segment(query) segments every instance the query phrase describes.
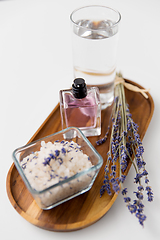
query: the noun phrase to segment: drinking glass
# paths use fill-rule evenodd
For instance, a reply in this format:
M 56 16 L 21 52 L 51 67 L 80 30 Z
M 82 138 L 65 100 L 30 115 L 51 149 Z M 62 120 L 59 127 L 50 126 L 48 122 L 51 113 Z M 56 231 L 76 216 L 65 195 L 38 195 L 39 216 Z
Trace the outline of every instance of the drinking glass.
M 100 92 L 101 108 L 104 109 L 112 104 L 114 97 L 114 84 L 116 73 L 117 48 L 118 42 L 119 28 L 119 24 L 121 20 L 121 16 L 118 11 L 108 7 L 104 6 L 90 5 L 92 6 L 88 6 L 82 7 L 73 11 L 70 16 L 72 31 L 73 60 L 74 76 L 76 78 L 80 77 L 85 79 L 87 86 L 94 86 L 98 87 Z

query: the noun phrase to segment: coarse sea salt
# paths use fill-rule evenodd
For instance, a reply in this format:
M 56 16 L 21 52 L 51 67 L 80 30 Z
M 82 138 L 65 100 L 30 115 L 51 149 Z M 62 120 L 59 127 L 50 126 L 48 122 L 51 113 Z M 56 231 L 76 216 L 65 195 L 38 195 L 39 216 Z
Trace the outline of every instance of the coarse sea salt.
M 71 177 L 76 174 L 94 166 L 89 159 L 88 155 L 84 154 L 81 148 L 78 144 L 72 141 L 60 141 L 56 140 L 54 143 L 50 142 L 41 141 L 41 145 L 40 150 L 32 153 L 24 158 L 19 162 L 22 168 L 26 177 L 30 183 L 31 187 L 37 191 L 41 191 L 45 189 Z M 37 200 L 44 208 L 52 204 L 76 193 L 80 191 L 84 188 L 88 186 L 94 176 L 94 172 L 83 175 L 68 182 L 66 182 L 47 191 L 40 193 Z

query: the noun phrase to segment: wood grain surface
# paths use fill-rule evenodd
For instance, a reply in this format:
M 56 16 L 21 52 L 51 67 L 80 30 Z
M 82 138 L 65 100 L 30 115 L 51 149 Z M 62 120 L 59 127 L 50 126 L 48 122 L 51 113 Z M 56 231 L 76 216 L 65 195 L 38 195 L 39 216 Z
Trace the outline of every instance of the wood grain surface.
M 109 145 L 109 138 L 102 146 L 96 146 L 96 140 L 104 136 L 107 130 L 109 119 L 111 112 L 111 107 L 102 111 L 102 133 L 100 137 L 90 137 L 88 138 L 92 144 L 101 155 L 103 157 L 104 163 L 96 179 L 92 188 L 87 192 L 50 210 L 43 210 L 39 208 L 23 182 L 15 166 L 13 163 L 8 173 L 6 181 L 6 187 L 8 196 L 11 203 L 17 212 L 24 218 L 31 223 L 46 230 L 57 231 L 71 231 L 81 229 L 94 223 L 106 214 L 117 198 L 117 194 L 114 193 L 110 196 L 106 193 L 100 198 L 99 192 L 103 181 L 104 173 L 104 168 L 106 161 L 106 155 Z M 126 98 L 129 105 L 133 120 L 139 125 L 139 132 L 141 139 L 143 139 L 152 117 L 154 109 L 154 105 L 153 100 L 150 94 L 148 94 L 149 98 L 145 99 L 141 94 L 125 89 Z M 61 125 L 59 103 L 53 110 L 38 130 L 32 137 L 29 142 L 36 140 L 61 130 Z M 134 82 L 125 79 L 125 81 L 142 88 L 141 86 Z M 129 162 L 126 172 L 127 174 L 131 166 L 131 162 Z

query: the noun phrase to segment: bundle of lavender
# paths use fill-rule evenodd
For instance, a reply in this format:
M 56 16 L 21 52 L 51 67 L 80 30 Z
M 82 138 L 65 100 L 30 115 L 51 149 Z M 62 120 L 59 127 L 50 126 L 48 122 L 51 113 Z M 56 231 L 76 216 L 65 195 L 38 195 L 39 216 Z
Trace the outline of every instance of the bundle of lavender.
M 112 189 L 115 193 L 119 193 L 121 191 L 126 205 L 131 213 L 135 215 L 138 219 L 140 224 L 143 226 L 146 219 L 144 212 L 144 206 L 143 202 L 144 196 L 144 189 L 148 197 L 149 202 L 153 201 L 153 193 L 151 187 L 149 184 L 148 173 L 145 167 L 146 165 L 143 157 L 144 149 L 140 137 L 138 133 L 138 126 L 133 120 L 131 114 L 129 110 L 129 106 L 126 101 L 124 89 L 125 82 L 120 74 L 117 78 L 118 79 L 117 83 L 115 87 L 115 99 L 113 105 L 111 120 L 111 123 L 105 136 L 101 139 L 97 141 L 97 146 L 102 144 L 106 141 L 111 125 L 111 134 L 109 150 L 107 154 L 107 160 L 106 164 L 103 184 L 100 190 L 100 195 L 101 197 L 106 190 L 109 195 L 113 194 L 112 193 Z M 137 190 L 133 192 L 136 199 L 132 201 L 128 194 L 128 190 L 124 186 L 124 182 L 126 177 L 125 172 L 128 165 L 129 160 L 131 161 L 136 173 L 134 181 L 137 186 Z M 146 97 L 147 97 L 145 90 L 140 90 L 134 89 L 132 90 L 139 91 Z M 130 87 L 129 85 L 126 87 Z

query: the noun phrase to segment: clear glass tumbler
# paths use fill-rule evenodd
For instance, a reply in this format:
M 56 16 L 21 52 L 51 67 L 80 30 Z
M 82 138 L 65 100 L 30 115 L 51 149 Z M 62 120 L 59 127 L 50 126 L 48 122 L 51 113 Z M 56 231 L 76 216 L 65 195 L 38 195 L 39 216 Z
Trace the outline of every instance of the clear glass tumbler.
M 117 48 L 118 42 L 119 24 L 121 19 L 121 15 L 118 11 L 108 7 L 103 6 L 91 5 L 74 10 L 70 15 L 72 30 L 73 61 L 74 73 L 75 78 L 79 77 L 84 78 L 88 86 L 95 86 L 99 88 L 101 101 L 101 108 L 104 109 L 112 104 L 114 97 L 114 83 L 116 72 Z

